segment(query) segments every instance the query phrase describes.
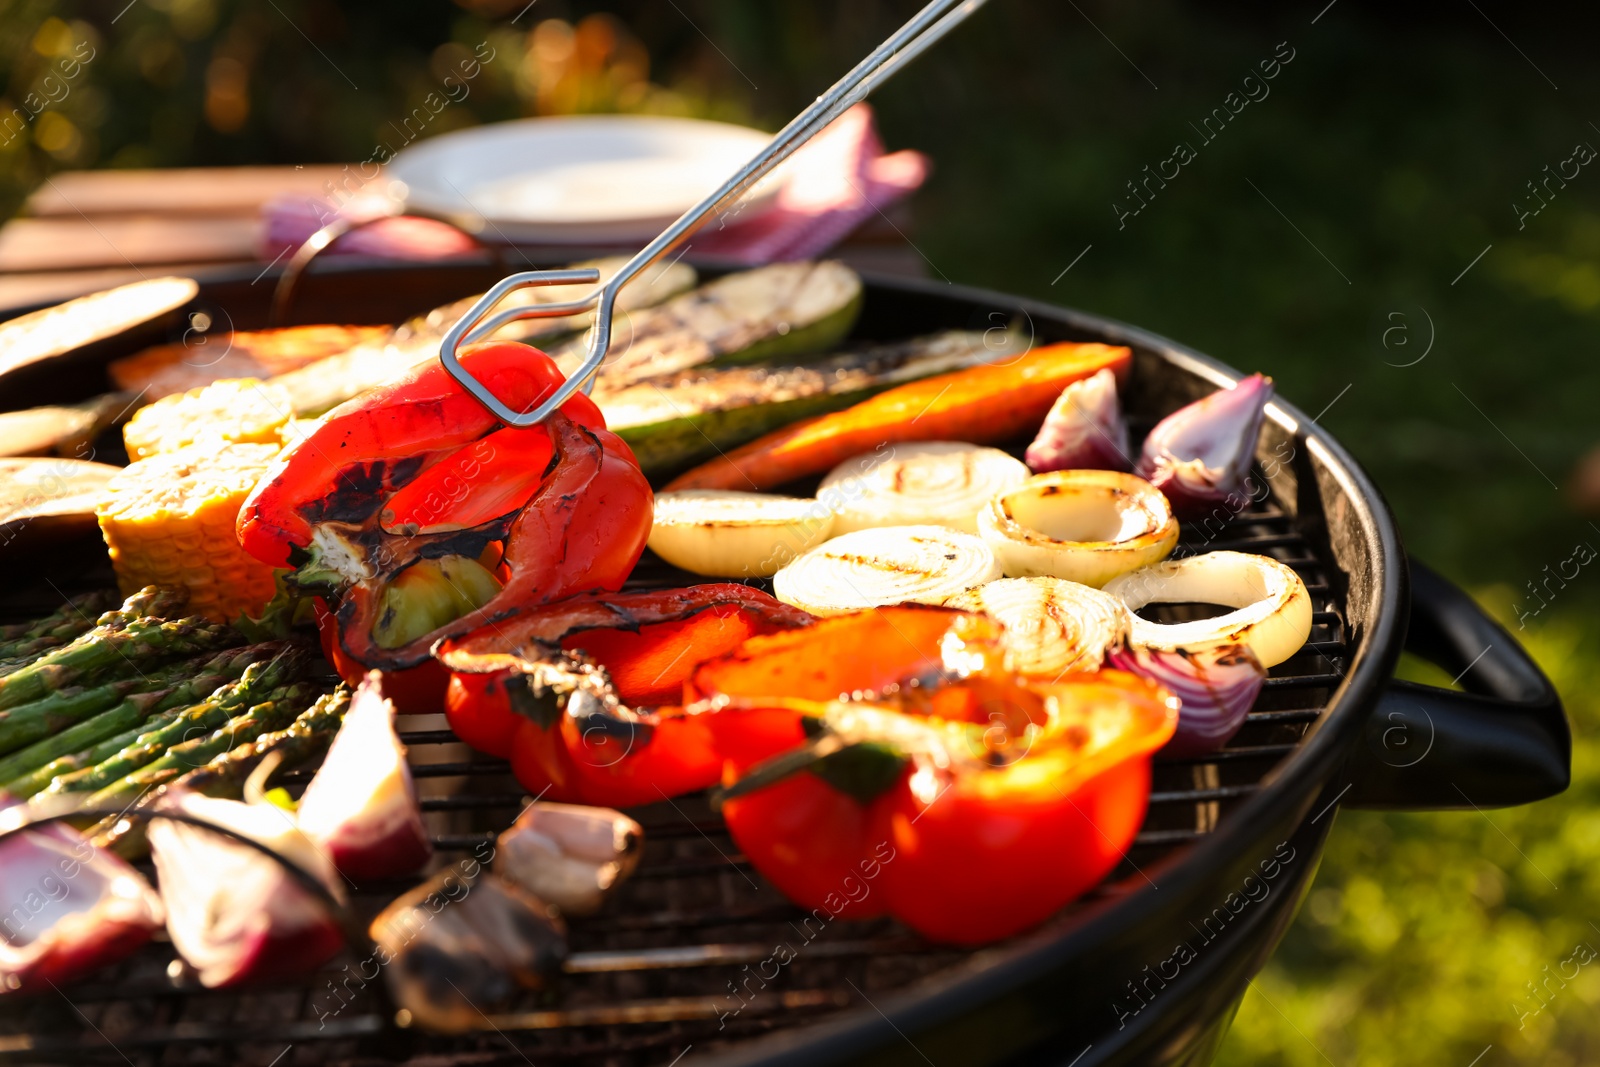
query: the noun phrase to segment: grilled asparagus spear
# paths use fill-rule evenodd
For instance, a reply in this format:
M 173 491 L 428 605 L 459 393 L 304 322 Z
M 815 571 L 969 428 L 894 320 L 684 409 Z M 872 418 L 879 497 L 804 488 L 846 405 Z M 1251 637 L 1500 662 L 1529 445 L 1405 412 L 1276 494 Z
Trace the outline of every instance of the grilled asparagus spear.
M 37 741 L 116 705 L 131 694 L 152 697 L 152 691 L 168 680 L 161 675 L 155 683 L 139 679 L 123 679 L 93 687 L 71 686 L 48 693 L 41 698 L 0 712 L 0 752 L 11 752 Z
M 169 782 L 150 790 L 136 805 L 141 808 L 158 802 L 174 786 L 216 798 L 237 799 L 243 796 L 245 782 L 260 763 L 271 753 L 278 753 L 283 765 L 292 766 L 318 756 L 328 745 L 339 728 L 352 696 L 344 686 L 322 696 L 284 729 L 271 732 L 244 743 Z M 88 833 L 96 848 L 111 848 L 126 859 L 138 859 L 146 853 L 145 823 L 139 819 L 107 818 Z
M 151 716 L 139 724 L 80 751 L 57 759 L 23 774 L 0 786 L 0 791 L 18 799 L 26 799 L 48 788 L 54 779 L 87 768 L 91 768 L 115 755 L 136 741 L 142 734 L 158 728 L 177 716 L 177 710 Z
M 20 797 L 32 794 L 11 788 L 13 780 L 34 772 L 62 758 L 76 754 L 113 736 L 138 727 L 158 714 L 191 706 L 227 683 L 238 679 L 249 664 L 266 660 L 283 648 L 280 643 L 270 642 L 222 652 L 202 662 L 193 661 L 175 666 L 165 674 L 166 688 L 152 688 L 149 694 L 134 693 L 118 704 L 0 759 L 0 790 Z M 53 774 L 42 780 L 39 789 L 48 784 Z M 0 720 L 13 713 L 0 713 Z
M 337 732 L 350 703 L 351 692 L 341 685 L 334 693 L 326 694 L 301 713 L 287 728 L 264 734 L 252 741 L 239 745 L 184 775 L 178 782 L 186 788 L 214 797 L 236 798 L 241 796 L 246 779 L 269 754 L 277 753 L 284 767 L 302 763 L 320 754 L 328 745 Z
M 35 650 L 51 646 L 38 642 L 64 643 L 73 639 L 90 629 L 95 623 L 96 618 L 114 606 L 115 600 L 111 591 L 98 591 L 72 598 L 53 614 L 28 622 L 0 626 L 0 658 L 13 658 L 31 654 Z
M 6 653 L 6 661 L 18 661 L 19 665 L 23 665 L 35 658 L 76 638 L 89 628 L 87 625 L 80 629 L 65 628 L 63 633 L 50 633 L 5 644 L 0 650 Z
M 275 698 L 278 689 L 296 680 L 302 672 L 308 657 L 303 649 L 289 648 L 266 663 L 250 664 L 238 681 L 223 687 L 206 700 L 188 709 L 155 729 L 147 731 L 114 755 L 93 766 L 54 779 L 44 793 L 50 794 L 99 790 L 157 759 L 170 747 L 215 729 L 255 704 Z
M 79 621 L 80 626 L 70 640 L 74 644 L 93 636 L 101 636 L 123 628 L 135 620 L 148 615 L 168 615 L 182 609 L 188 598 L 187 590 L 171 587 L 149 586 L 132 595 L 121 607 L 101 612 L 97 617 L 90 614 L 87 609 L 99 609 L 107 603 L 99 599 L 85 601 L 82 606 L 86 609 Z M 13 639 L 9 649 L 0 654 L 0 688 L 4 688 L 4 679 L 53 651 L 64 651 L 61 646 L 66 640 L 51 646 L 40 645 L 39 640 L 50 640 L 44 637 Z M 21 624 L 28 628 L 34 624 Z
M 314 688 L 304 682 L 276 690 L 270 700 L 254 705 L 244 712 L 231 718 L 209 735 L 196 737 L 173 746 L 150 762 L 97 791 L 90 799 L 91 805 L 119 802 L 177 778 L 188 771 L 198 768 L 242 741 L 252 740 L 265 732 L 287 726 L 305 708 L 315 693 Z
M 138 618 L 147 617 L 165 618 L 174 616 L 187 605 L 189 595 L 186 587 L 150 585 L 129 596 L 120 607 L 106 611 L 95 622 L 96 627 L 122 627 Z
M 55 691 L 78 682 L 93 681 L 120 670 L 226 648 L 240 643 L 242 638 L 228 626 L 197 617 L 168 621 L 153 617 L 142 617 L 108 627 L 102 624 L 66 646 L 50 652 L 0 680 L 0 711 L 43 699 Z M 119 614 L 112 611 L 101 619 Z

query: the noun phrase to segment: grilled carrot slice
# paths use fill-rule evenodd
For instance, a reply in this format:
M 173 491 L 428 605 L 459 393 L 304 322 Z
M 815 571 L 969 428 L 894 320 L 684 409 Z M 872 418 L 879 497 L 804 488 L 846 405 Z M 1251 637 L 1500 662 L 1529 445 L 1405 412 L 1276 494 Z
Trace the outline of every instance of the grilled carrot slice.
M 1129 348 L 1094 344 L 1061 343 L 1046 346 L 1000 364 L 980 366 L 903 385 L 844 410 L 804 421 L 774 432 L 692 470 L 673 481 L 667 489 L 765 489 L 829 469 L 846 460 L 889 443 L 945 439 L 990 444 L 1033 432 L 1065 386 L 1108 367 L 1121 378 L 1132 360 Z

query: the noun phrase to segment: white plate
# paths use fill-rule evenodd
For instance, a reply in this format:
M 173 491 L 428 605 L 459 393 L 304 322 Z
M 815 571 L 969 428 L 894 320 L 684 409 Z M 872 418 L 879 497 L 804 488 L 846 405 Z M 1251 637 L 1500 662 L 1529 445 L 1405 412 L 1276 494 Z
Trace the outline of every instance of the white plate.
M 388 176 L 404 184 L 407 209 L 448 219 L 488 241 L 553 242 L 646 242 L 724 181 L 771 140 L 769 134 L 731 124 L 657 116 L 599 115 L 519 120 L 443 134 L 401 151 L 388 165 Z M 770 177 L 748 195 L 741 218 L 768 207 L 780 184 Z

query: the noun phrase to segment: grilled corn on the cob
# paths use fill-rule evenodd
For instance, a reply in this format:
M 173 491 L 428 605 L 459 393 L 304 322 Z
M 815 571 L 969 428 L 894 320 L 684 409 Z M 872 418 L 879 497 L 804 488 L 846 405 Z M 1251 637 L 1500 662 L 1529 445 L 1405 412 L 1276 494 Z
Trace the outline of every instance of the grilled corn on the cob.
M 131 461 L 198 445 L 214 446 L 226 443 L 254 443 L 281 444 L 280 431 L 293 415 L 290 397 L 282 388 L 253 378 L 222 380 L 207 386 L 159 400 L 137 411 L 124 428 L 124 440 Z
M 107 496 L 97 514 L 122 590 L 129 592 L 150 584 L 183 585 L 191 591 L 190 610 L 216 621 L 233 621 L 242 611 L 256 616 L 274 594 L 273 569 L 248 556 L 238 544 L 234 527 L 243 501 L 278 453 L 276 444 L 228 444 L 198 446 L 134 462 L 111 479 Z

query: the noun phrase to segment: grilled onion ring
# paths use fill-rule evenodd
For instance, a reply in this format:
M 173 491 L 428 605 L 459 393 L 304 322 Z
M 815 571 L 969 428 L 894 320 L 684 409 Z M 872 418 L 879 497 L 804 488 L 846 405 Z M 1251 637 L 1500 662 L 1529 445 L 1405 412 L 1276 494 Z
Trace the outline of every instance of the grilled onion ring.
M 980 513 L 977 527 L 1008 577 L 1053 576 L 1099 588 L 1115 577 L 1165 559 L 1176 544 L 1180 528 L 1165 497 L 1147 481 L 1123 472 L 1096 470 L 1064 470 L 1034 476 L 1018 488 L 998 493 Z
M 1269 557 L 1229 551 L 1218 551 L 1177 560 L 1166 561 L 1120 577 L 1107 584 L 1104 591 L 1121 599 L 1131 612 L 1131 642 L 1135 647 L 1195 652 L 1226 644 L 1246 644 L 1265 668 L 1287 660 L 1308 640 L 1313 609 L 1304 583 L 1290 567 Z M 1237 609 L 1213 618 L 1172 624 L 1156 623 L 1138 617 L 1137 610 L 1151 603 L 1196 603 L 1217 604 Z

